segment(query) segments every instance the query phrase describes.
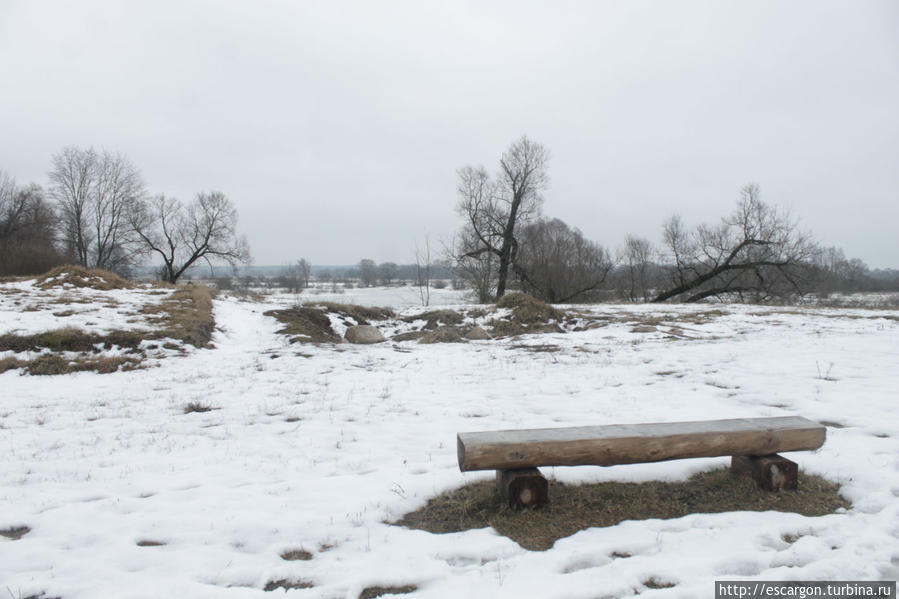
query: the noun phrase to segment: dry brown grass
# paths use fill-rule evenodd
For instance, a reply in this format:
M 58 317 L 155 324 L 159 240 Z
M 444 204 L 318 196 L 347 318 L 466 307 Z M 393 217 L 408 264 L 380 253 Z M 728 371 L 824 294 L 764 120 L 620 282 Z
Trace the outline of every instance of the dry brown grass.
M 75 287 L 102 290 L 123 289 L 134 288 L 133 284 L 114 273 L 100 269 L 87 269 L 83 267 L 74 265 L 64 265 L 53 269 L 36 279 L 36 286 L 45 289 L 70 285 Z
M 544 302 L 526 294 L 520 293 L 511 293 L 503 296 L 496 304 L 497 308 L 508 308 L 512 310 L 512 314 L 514 318 L 524 323 L 540 323 L 552 320 L 561 321 L 565 314 L 561 311 Z
M 289 336 L 290 343 L 338 343 L 342 341 L 332 328 L 329 313 L 334 314 L 349 324 L 355 323 L 361 325 L 369 325 L 371 321 L 384 320 L 396 316 L 392 309 L 386 308 L 368 307 L 328 302 L 309 302 L 302 305 L 286 309 L 266 311 L 265 315 L 273 317 L 284 326 L 277 333 Z
M 281 589 L 285 590 L 285 591 L 293 589 L 306 589 L 315 587 L 314 583 L 304 580 L 279 579 L 277 580 L 270 581 L 264 586 L 263 590 L 269 592 Z
M 550 503 L 540 510 L 513 511 L 501 499 L 492 481 L 473 483 L 431 499 L 425 507 L 408 514 L 394 524 L 436 533 L 447 533 L 489 526 L 529 550 L 547 550 L 558 540 L 586 528 L 613 526 L 625 520 L 660 519 L 676 518 L 695 513 L 714 513 L 745 510 L 794 512 L 808 516 L 820 516 L 851 506 L 839 493 L 839 486 L 818 476 L 799 474 L 799 490 L 771 493 L 760 490 L 750 478 L 733 476 L 727 468 L 698 474 L 683 482 L 607 483 L 571 486 L 550 480 Z
M 91 334 L 76 328 L 69 327 L 39 333 L 32 335 L 23 335 L 7 334 L 0 336 L 0 351 L 11 351 L 18 352 L 43 350 L 81 352 L 98 352 L 100 347 L 107 349 L 115 347 L 136 349 L 147 335 L 141 332 L 116 330 L 105 335 Z
M 215 325 L 212 302 L 217 292 L 211 287 L 191 284 L 180 288 L 159 303 L 144 308 L 141 313 L 149 316 L 161 328 L 145 338 L 156 339 L 166 337 L 176 339 L 197 347 L 205 347 L 209 344 Z
M 331 312 L 343 317 L 349 317 L 353 319 L 360 325 L 366 325 L 373 321 L 383 320 L 395 317 L 394 311 L 390 308 L 376 307 L 369 307 L 331 302 L 307 302 L 303 306 L 320 308 L 327 312 Z
M 379 586 L 374 586 L 366 587 L 360 594 L 358 599 L 374 599 L 386 595 L 392 595 L 407 594 L 415 592 L 419 588 L 415 585 L 404 585 L 402 586 L 391 586 L 387 587 Z
M 106 334 L 95 334 L 71 327 L 52 330 L 31 335 L 0 334 L 0 351 L 29 352 L 50 350 L 57 353 L 46 353 L 29 360 L 12 357 L 0 360 L 0 373 L 13 369 L 22 369 L 31 375 L 50 375 L 84 371 L 103 373 L 132 370 L 141 367 L 141 362 L 147 355 L 140 347 L 144 341 L 165 338 L 170 338 L 199 347 L 208 346 L 215 325 L 212 309 L 212 301 L 215 291 L 207 286 L 189 285 L 178 289 L 158 303 L 146 306 L 141 310 L 157 328 L 149 331 L 134 331 L 116 330 Z M 124 349 L 129 356 L 102 356 L 101 352 L 114 348 Z M 48 280 L 57 272 L 71 274 L 72 269 L 55 269 L 43 277 Z M 75 357 L 63 357 L 60 352 L 72 352 L 82 354 Z M 181 349 L 176 344 L 164 343 L 166 349 Z M 113 279 L 108 288 L 121 288 Z
M 22 281 L 27 280 L 32 277 L 25 276 L 9 275 L 0 276 L 0 284 L 18 282 Z M 19 291 L 17 290 L 10 290 L 13 291 Z
M 494 336 L 510 336 L 534 333 L 553 333 L 562 331 L 560 324 L 570 317 L 565 312 L 528 295 L 520 293 L 511 293 L 503 296 L 496 304 L 496 308 L 506 308 L 511 310 L 511 315 L 507 318 L 495 318 L 488 322 L 487 326 L 491 327 Z
M 468 341 L 463 337 L 461 329 L 451 327 L 441 327 L 427 332 L 418 339 L 418 343 L 426 344 L 445 343 L 465 343 Z
M 340 337 L 333 331 L 330 320 L 325 312 L 321 309 L 302 306 L 292 307 L 294 308 L 266 311 L 265 315 L 273 317 L 284 326 L 277 333 L 289 336 L 290 343 L 324 343 L 329 342 L 336 343 L 341 341 Z
M 21 538 L 30 531 L 30 528 L 26 526 L 19 526 L 5 529 L 0 529 L 0 536 L 13 540 L 17 540 Z
M 427 321 L 423 328 L 427 330 L 432 330 L 442 326 L 447 326 L 460 325 L 464 319 L 464 315 L 454 310 L 447 309 L 429 311 L 419 314 L 406 317 L 402 319 L 404 322 L 411 323 L 420 320 Z
M 286 551 L 280 554 L 281 558 L 286 561 L 308 561 L 313 559 L 313 555 L 311 552 L 301 549 L 295 549 Z
M 12 370 L 25 367 L 27 362 L 18 359 L 14 357 L 9 357 L 0 359 L 0 374 Z
M 21 364 L 29 375 L 52 375 L 67 374 L 75 372 L 92 371 L 104 374 L 121 371 L 130 371 L 141 367 L 141 359 L 136 357 L 107 356 L 95 357 L 80 357 L 69 360 L 57 354 L 46 354 Z

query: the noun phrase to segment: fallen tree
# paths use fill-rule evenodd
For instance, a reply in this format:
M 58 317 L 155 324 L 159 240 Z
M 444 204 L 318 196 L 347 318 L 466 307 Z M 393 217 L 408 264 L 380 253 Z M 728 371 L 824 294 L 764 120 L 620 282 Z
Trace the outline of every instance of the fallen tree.
M 789 215 L 761 202 L 758 185 L 750 184 L 743 188 L 735 211 L 717 226 L 701 225 L 692 230 L 686 229 L 679 217 L 674 216 L 664 225 L 665 266 L 669 282 L 668 288 L 656 295 L 652 302 L 676 301 L 695 302 L 711 297 L 734 295 L 759 301 L 805 291 L 812 274 L 810 265 L 818 249 L 809 237 L 798 229 L 796 222 Z

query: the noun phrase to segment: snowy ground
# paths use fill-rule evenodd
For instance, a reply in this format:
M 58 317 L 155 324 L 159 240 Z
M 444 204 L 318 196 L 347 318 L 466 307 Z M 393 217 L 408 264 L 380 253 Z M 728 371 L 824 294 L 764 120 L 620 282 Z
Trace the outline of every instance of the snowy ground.
M 113 330 L 150 330 L 154 328 L 150 318 L 140 312 L 146 307 L 160 302 L 171 296 L 175 289 L 147 285 L 129 289 L 103 290 L 65 286 L 38 287 L 34 279 L 27 279 L 16 282 L 0 283 L 0 333 L 14 333 L 18 335 L 27 335 L 69 327 L 77 328 L 89 333 L 106 334 Z
M 0 591 L 18 599 L 41 593 L 64 599 L 107 597 L 270 598 L 262 587 L 274 580 L 306 581 L 312 588 L 285 592 L 292 597 L 353 598 L 366 586 L 418 585 L 413 597 L 711 597 L 715 579 L 895 579 L 899 573 L 899 311 L 700 306 L 595 306 L 592 311 L 616 318 L 606 326 L 583 332 L 447 345 L 291 346 L 274 333 L 280 326 L 262 312 L 291 301 L 274 296 L 262 304 L 225 298 L 216 301 L 215 347 L 164 360 L 159 367 L 124 373 L 30 377 L 11 371 L 0 375 L 0 531 L 26 526 L 32 530 L 16 541 L 0 537 Z M 488 528 L 441 536 L 384 524 L 420 506 L 435 494 L 493 474 L 458 472 L 454 434 L 468 430 L 791 415 L 829 422 L 828 439 L 821 451 L 790 454 L 805 470 L 840 482 L 853 508 L 818 519 L 783 513 L 696 514 L 675 520 L 629 521 L 614 527 L 581 531 L 545 552 L 529 552 Z M 555 468 L 546 473 L 564 481 L 678 479 L 728 462 L 722 458 L 603 468 Z M 295 548 L 312 553 L 309 561 L 284 561 L 279 554 Z M 531 352 L 521 344 L 558 344 L 560 352 Z M 204 413 L 183 413 L 192 401 L 216 408 Z M 662 590 L 643 586 L 648 579 L 676 585 Z M 654 329 L 633 326 L 652 317 L 662 319 Z

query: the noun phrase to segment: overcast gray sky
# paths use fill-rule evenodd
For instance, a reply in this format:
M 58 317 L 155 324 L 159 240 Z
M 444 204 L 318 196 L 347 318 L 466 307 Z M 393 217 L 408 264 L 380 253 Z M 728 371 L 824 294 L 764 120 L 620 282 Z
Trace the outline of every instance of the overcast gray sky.
M 549 148 L 552 156 L 544 212 L 580 228 L 590 238 L 615 249 L 628 232 L 659 240 L 662 220 L 677 212 L 689 223 L 712 222 L 731 211 L 743 183 L 758 182 L 765 201 L 789 208 L 823 244 L 836 245 L 874 267 L 899 267 L 899 1 L 528 2 L 154 1 L 149 2 L 0 0 L 0 167 L 21 182 L 45 183 L 51 155 L 68 144 L 121 151 L 140 168 L 152 192 L 190 199 L 199 190 L 219 189 L 235 200 L 257 264 L 284 264 L 302 256 L 317 264 L 350 264 L 366 256 L 377 261 L 412 262 L 415 243 L 430 234 L 433 246 L 456 231 L 456 168 L 480 163 L 492 170 L 509 144 L 524 133 Z

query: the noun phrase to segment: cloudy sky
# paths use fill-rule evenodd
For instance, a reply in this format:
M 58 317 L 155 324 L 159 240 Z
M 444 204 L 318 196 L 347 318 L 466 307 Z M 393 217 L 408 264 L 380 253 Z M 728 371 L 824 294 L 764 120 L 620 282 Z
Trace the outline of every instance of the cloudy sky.
M 456 213 L 456 168 L 475 163 L 494 169 L 503 151 L 522 133 L 547 146 L 552 154 L 544 212 L 580 228 L 587 236 L 614 249 L 629 232 L 659 241 L 662 220 L 677 212 L 689 223 L 713 222 L 731 210 L 743 183 L 758 182 L 765 201 L 789 208 L 822 243 L 839 246 L 874 267 L 899 267 L 899 3 L 894 0 L 648 2 L 536 2 L 148 1 L 144 2 L 0 0 L 0 167 L 21 182 L 45 183 L 51 155 L 68 144 L 124 152 L 140 169 L 151 191 L 188 199 L 200 190 L 219 189 L 235 200 L 257 264 L 284 264 L 303 256 L 316 264 L 350 264 L 366 256 L 379 261 L 412 262 L 415 244 L 429 235 L 435 247 L 461 225 Z

